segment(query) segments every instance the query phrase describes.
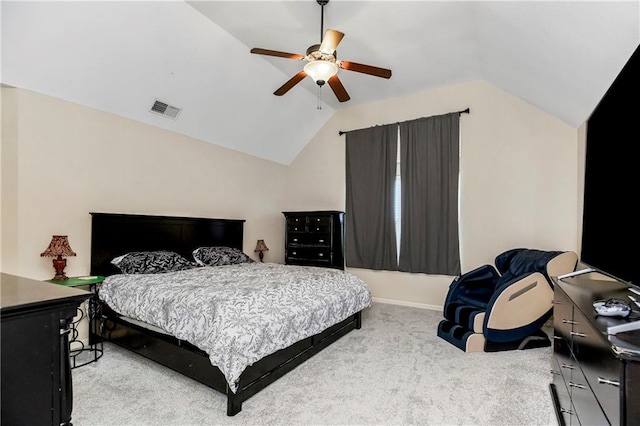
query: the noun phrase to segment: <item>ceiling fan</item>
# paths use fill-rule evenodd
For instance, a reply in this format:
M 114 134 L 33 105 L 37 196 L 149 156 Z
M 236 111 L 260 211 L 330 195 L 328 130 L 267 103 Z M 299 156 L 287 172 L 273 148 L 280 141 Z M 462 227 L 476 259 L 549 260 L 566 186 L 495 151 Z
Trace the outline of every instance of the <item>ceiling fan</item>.
M 321 87 L 327 82 L 340 102 L 348 101 L 350 97 L 337 75 L 338 68 L 388 79 L 392 74 L 391 70 L 353 62 L 337 60 L 337 53 L 336 48 L 344 36 L 342 32 L 328 28 L 323 37 L 324 7 L 330 0 L 316 0 L 321 7 L 321 43 L 310 46 L 307 50 L 305 55 L 258 48 L 252 48 L 251 53 L 297 60 L 307 60 L 305 67 L 274 92 L 274 95 L 281 96 L 286 93 L 308 75 Z

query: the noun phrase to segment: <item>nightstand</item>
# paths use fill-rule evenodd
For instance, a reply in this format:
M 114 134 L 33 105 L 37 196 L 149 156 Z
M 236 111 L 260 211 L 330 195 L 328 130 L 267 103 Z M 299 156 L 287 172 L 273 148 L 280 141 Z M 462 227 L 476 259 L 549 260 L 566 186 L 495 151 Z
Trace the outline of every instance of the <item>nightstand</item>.
M 91 341 L 91 336 L 89 336 L 89 344 L 85 345 L 79 338 L 79 333 L 78 326 L 85 317 L 89 319 L 89 327 L 95 326 L 93 319 L 99 316 L 99 304 L 97 300 L 97 296 L 96 287 L 104 281 L 104 276 L 82 276 L 80 277 L 69 277 L 69 279 L 61 281 L 53 280 L 47 280 L 47 282 L 67 287 L 83 287 L 87 286 L 93 294 L 87 301 L 85 305 L 85 310 L 78 308 L 78 314 L 71 324 L 71 329 L 69 339 L 69 350 L 72 369 L 86 365 L 97 361 L 103 354 L 103 341 Z

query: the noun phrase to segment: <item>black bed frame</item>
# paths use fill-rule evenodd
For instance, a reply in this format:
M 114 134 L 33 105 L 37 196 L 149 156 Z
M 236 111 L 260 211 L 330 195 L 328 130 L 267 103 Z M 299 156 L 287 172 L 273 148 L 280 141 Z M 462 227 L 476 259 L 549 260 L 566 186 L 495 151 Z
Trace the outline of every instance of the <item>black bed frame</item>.
M 305 339 L 265 357 L 247 368 L 240 377 L 236 394 L 231 391 L 225 377 L 219 369 L 212 365 L 207 354 L 193 345 L 169 335 L 153 331 L 124 320 L 107 306 L 102 304 L 99 309 L 100 315 L 95 316 L 90 327 L 90 341 L 95 342 L 105 340 L 110 341 L 183 374 L 227 395 L 227 415 L 232 416 L 241 411 L 243 402 L 335 341 L 352 330 L 361 328 L 361 311 L 320 333 Z M 91 274 L 108 276 L 119 272 L 110 262 L 114 257 L 132 251 L 172 250 L 191 260 L 193 249 L 202 246 L 227 246 L 243 249 L 243 220 L 215 219 L 100 213 L 92 213 Z

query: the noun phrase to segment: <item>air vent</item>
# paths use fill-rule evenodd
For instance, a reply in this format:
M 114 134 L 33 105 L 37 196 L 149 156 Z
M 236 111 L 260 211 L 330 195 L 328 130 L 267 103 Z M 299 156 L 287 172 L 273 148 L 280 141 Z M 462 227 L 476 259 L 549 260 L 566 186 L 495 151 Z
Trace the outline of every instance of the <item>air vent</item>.
M 151 112 L 176 120 L 182 109 L 167 104 L 163 102 L 156 99 L 150 110 Z

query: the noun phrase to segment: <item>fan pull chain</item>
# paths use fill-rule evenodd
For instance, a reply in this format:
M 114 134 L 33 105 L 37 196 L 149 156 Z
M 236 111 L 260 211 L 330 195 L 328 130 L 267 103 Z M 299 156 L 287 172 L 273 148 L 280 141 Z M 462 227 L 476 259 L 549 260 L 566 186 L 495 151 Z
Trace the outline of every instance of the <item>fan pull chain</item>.
M 318 85 L 317 105 L 317 109 L 320 110 L 322 109 L 321 100 L 321 87 L 323 86 Z

